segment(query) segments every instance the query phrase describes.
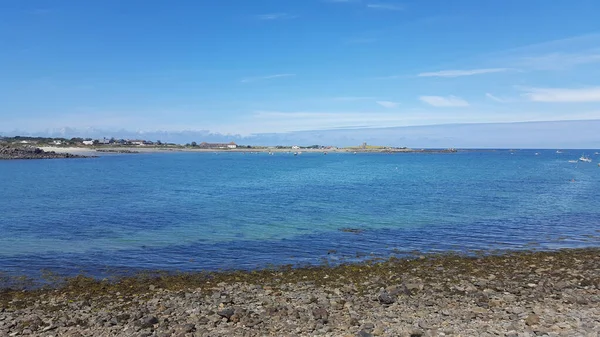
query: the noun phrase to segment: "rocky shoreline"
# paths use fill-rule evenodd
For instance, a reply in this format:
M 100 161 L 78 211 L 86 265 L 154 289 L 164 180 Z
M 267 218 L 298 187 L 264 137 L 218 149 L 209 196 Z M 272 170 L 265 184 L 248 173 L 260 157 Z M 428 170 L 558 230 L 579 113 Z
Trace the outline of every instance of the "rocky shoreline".
M 0 291 L 0 336 L 305 336 L 597 336 L 600 329 L 600 248 L 549 252 L 524 252 L 493 256 L 470 257 L 451 255 L 427 256 L 343 266 L 222 273 L 206 273 L 139 277 L 123 279 L 118 282 L 98 281 L 82 277 L 71 279 L 60 288 L 32 291 Z
M 92 158 L 96 156 L 89 156 L 77 155 L 69 153 L 59 153 L 52 151 L 45 151 L 41 149 L 36 147 L 27 146 L 20 147 L 4 146 L 0 146 L 0 160 L 12 160 L 35 159 L 54 159 L 77 158 Z

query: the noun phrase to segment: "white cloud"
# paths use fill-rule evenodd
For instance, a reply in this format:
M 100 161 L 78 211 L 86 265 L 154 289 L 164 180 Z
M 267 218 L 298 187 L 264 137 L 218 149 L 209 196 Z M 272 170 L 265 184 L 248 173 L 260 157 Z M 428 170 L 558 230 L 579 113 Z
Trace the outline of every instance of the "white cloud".
M 600 102 L 600 87 L 590 87 L 586 88 L 580 88 L 576 89 L 564 88 L 519 88 L 527 93 L 521 95 L 531 101 L 540 102 Z
M 376 101 L 376 103 L 383 107 L 388 108 L 397 108 L 400 104 L 396 102 L 388 101 Z
M 292 19 L 298 17 L 285 13 L 270 13 L 266 14 L 259 15 L 256 17 L 260 20 L 277 20 Z
M 265 76 L 259 77 L 245 78 L 240 81 L 240 82 L 245 83 L 258 81 L 272 79 L 286 77 L 292 77 L 296 75 L 294 74 L 290 74 L 286 73 L 284 74 L 278 74 Z
M 454 77 L 469 76 L 483 74 L 503 72 L 510 70 L 507 68 L 484 68 L 482 69 L 460 70 L 446 70 L 434 72 L 426 72 L 418 74 L 417 76 L 422 77 Z
M 504 99 L 498 97 L 490 93 L 486 93 L 485 96 L 490 99 L 497 102 L 501 103 L 505 103 L 508 102 Z
M 371 3 L 366 5 L 367 8 L 383 10 L 387 10 L 398 11 L 403 9 L 404 8 L 398 5 L 383 3 Z
M 459 97 L 451 95 L 446 97 L 442 96 L 420 96 L 419 99 L 424 102 L 430 105 L 437 107 L 464 107 L 469 106 L 469 103 L 465 100 Z

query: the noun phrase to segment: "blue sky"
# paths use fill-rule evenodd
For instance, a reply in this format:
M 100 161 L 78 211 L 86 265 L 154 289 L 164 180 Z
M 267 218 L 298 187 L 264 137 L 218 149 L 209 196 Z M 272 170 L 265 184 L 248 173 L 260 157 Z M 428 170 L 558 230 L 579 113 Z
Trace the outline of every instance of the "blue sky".
M 105 130 L 208 130 L 229 135 L 365 127 L 386 127 L 459 123 L 482 123 L 600 119 L 600 0 L 506 0 L 502 1 L 390 0 L 238 0 L 200 1 L 108 0 L 96 1 L 0 0 L 0 131 L 20 130 L 29 132 L 64 128 L 99 128 Z

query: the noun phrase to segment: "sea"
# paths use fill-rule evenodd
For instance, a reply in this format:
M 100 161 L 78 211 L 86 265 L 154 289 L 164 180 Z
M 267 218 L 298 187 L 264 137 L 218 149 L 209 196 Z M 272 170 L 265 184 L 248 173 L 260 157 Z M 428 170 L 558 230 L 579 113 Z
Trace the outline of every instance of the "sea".
M 45 275 L 72 276 L 82 274 L 100 278 L 150 271 L 182 272 L 239 270 L 346 263 L 419 254 L 456 252 L 464 254 L 490 253 L 517 250 L 549 250 L 600 246 L 600 157 L 590 150 L 482 150 L 451 153 L 301 153 L 242 153 L 238 152 L 105 154 L 98 158 L 0 161 L 0 281 L 19 276 L 40 280 Z M 583 152 L 593 159 L 593 163 L 576 162 Z

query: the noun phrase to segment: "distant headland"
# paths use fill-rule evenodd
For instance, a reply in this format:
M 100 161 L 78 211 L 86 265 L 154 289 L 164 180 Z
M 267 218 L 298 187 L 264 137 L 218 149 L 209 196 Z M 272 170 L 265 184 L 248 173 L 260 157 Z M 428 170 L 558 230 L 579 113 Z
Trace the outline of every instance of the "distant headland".
M 32 152 L 27 149 L 37 149 L 45 154 L 54 153 L 57 158 L 65 158 L 64 154 L 71 154 L 75 157 L 82 157 L 72 153 L 87 154 L 98 152 L 110 153 L 168 152 L 172 151 L 191 152 L 213 152 L 217 151 L 230 152 L 292 152 L 296 153 L 307 152 L 339 152 L 356 153 L 360 152 L 375 153 L 450 153 L 457 152 L 455 148 L 443 149 L 414 149 L 406 147 L 400 147 L 369 145 L 365 143 L 356 146 L 344 147 L 339 147 L 331 145 L 311 145 L 307 146 L 291 145 L 258 146 L 252 145 L 241 145 L 234 142 L 223 143 L 193 142 L 185 144 L 166 143 L 159 140 L 155 141 L 139 139 L 125 139 L 105 138 L 101 139 L 81 138 L 53 138 L 17 136 L 13 137 L 0 137 L 0 146 L 6 149 Z M 30 159 L 37 159 L 34 155 Z M 18 159 L 29 159 L 24 157 Z

